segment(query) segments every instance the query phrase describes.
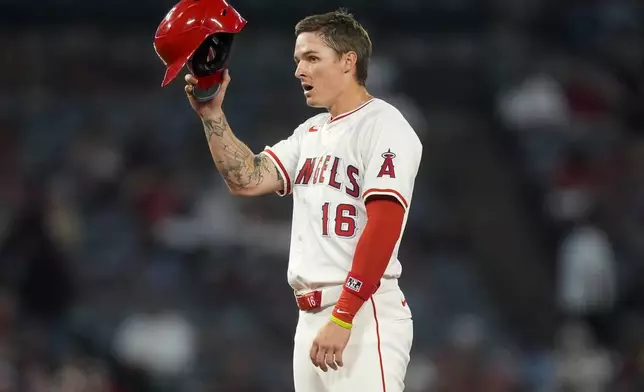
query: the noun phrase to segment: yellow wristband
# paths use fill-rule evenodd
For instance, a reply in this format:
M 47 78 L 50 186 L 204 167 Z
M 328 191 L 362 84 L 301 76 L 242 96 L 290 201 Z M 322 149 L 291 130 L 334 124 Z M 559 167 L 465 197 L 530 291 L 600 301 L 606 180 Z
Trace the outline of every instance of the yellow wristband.
M 333 315 L 331 315 L 331 321 L 340 326 L 347 329 L 351 329 L 352 328 L 352 324 L 350 323 L 348 323 L 339 319 Z

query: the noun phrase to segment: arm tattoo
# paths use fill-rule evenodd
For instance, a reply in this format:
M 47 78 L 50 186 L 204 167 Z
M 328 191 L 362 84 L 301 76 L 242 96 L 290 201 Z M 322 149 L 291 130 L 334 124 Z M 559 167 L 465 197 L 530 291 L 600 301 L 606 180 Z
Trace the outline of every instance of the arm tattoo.
M 213 135 L 215 136 L 222 137 L 224 132 L 229 126 L 224 116 L 218 118 L 213 120 L 211 119 L 207 119 L 203 121 L 204 128 L 206 135 L 208 141 L 210 141 Z
M 270 173 L 272 164 L 264 154 L 254 155 L 247 146 L 234 136 L 224 115 L 216 118 L 203 120 L 204 131 L 212 154 L 216 165 L 221 174 L 231 189 L 236 190 L 258 186 L 264 181 L 265 176 Z M 279 181 L 282 177 L 276 167 L 275 169 Z

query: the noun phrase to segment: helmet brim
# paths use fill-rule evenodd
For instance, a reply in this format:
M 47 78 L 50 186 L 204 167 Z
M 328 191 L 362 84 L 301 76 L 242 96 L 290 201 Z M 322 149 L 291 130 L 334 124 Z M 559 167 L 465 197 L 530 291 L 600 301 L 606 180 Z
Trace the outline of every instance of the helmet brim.
M 164 87 L 174 80 L 179 73 L 185 65 L 186 61 L 179 61 L 175 63 L 168 66 L 163 80 L 161 86 Z

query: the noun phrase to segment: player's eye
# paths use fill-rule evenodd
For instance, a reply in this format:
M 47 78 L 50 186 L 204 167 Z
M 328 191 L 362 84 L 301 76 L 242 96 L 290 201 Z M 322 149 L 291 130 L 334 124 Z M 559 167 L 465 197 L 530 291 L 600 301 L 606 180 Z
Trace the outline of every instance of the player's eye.
M 316 62 L 320 59 L 319 58 L 315 56 L 311 56 L 310 59 L 311 62 Z

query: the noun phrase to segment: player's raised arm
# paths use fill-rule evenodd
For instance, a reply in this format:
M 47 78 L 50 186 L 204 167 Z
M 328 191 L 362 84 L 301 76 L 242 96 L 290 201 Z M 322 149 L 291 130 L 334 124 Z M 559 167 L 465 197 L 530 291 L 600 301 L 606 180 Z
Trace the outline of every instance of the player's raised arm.
M 228 187 L 233 194 L 241 196 L 257 196 L 270 193 L 277 192 L 284 187 L 282 174 L 265 154 L 256 154 L 247 146 L 235 136 L 230 127 L 223 112 L 218 115 L 202 119 L 205 133 L 211 155 L 218 170 L 224 179 Z
M 202 121 L 212 157 L 232 193 L 237 195 L 254 196 L 276 191 L 284 187 L 281 175 L 271 160 L 264 155 L 256 155 L 234 135 L 222 110 L 222 105 L 227 87 L 230 81 L 227 65 L 234 34 L 239 33 L 248 22 L 224 0 L 216 0 L 205 2 L 186 1 L 182 0 L 169 11 L 159 25 L 155 34 L 154 47 L 157 54 L 166 66 L 166 72 L 161 86 L 169 84 L 186 65 L 192 74 L 186 75 L 185 90 L 191 105 L 200 117 Z
M 186 75 L 186 91 L 190 103 L 202 120 L 205 134 L 214 163 L 224 179 L 228 187 L 233 194 L 243 196 L 257 196 L 279 191 L 284 188 L 284 179 L 282 175 L 268 156 L 264 154 L 256 154 L 245 144 L 235 136 L 226 118 L 221 106 L 230 78 L 228 71 L 226 71 L 218 94 L 211 101 L 199 102 L 192 97 L 193 87 L 198 81 L 191 75 Z

